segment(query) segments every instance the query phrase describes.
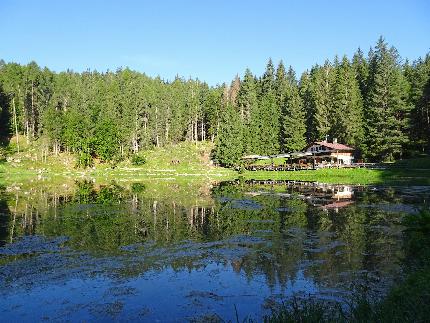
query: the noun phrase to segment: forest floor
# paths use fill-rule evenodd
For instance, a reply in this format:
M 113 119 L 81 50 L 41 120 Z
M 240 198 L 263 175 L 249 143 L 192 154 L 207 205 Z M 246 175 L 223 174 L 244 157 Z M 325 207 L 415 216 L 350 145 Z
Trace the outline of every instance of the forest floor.
M 41 181 L 55 183 L 73 182 L 78 179 L 92 178 L 99 182 L 122 181 L 136 182 L 146 180 L 190 182 L 216 182 L 241 178 L 248 180 L 288 180 L 311 181 L 340 184 L 411 185 L 430 185 L 430 156 L 400 161 L 387 165 L 386 169 L 326 169 L 282 172 L 270 171 L 248 171 L 238 172 L 230 169 L 214 166 L 211 162 L 210 155 L 214 145 L 206 142 L 190 143 L 184 142 L 173 146 L 168 146 L 145 151 L 143 155 L 146 161 L 144 165 L 138 166 L 132 165 L 130 161 L 124 161 L 114 165 L 95 160 L 94 166 L 85 169 L 76 167 L 76 161 L 73 155 L 62 153 L 57 156 L 48 156 L 45 160 L 40 153 L 40 147 L 34 146 L 23 147 L 21 153 L 9 152 L 0 160 L 0 184 L 7 185 L 18 182 L 28 181 Z

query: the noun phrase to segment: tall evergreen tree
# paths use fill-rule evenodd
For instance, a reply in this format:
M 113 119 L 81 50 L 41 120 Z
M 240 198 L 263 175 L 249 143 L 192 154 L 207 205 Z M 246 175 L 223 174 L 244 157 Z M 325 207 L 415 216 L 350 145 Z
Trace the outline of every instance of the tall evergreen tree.
M 366 112 L 368 156 L 377 160 L 392 160 L 403 153 L 404 146 L 408 143 L 407 131 L 409 114 L 409 108 L 404 100 L 406 96 L 403 77 L 399 62 L 399 58 L 395 48 L 388 48 L 387 44 L 382 37 L 378 41 L 372 58 L 368 86 L 367 110 Z
M 336 138 L 342 142 L 356 147 L 361 146 L 364 135 L 363 123 L 362 102 L 359 86 L 357 79 L 355 78 L 354 71 L 345 55 L 336 69 L 336 77 L 333 89 L 333 98 L 332 129 L 330 133 L 332 138 Z
M 430 79 L 430 53 L 423 59 L 419 59 L 411 65 L 406 62 L 404 69 L 404 73 L 410 85 L 408 99 L 409 104 L 412 106 L 411 117 L 411 125 L 410 129 L 411 145 L 410 144 L 412 150 L 417 150 L 421 152 L 428 148 L 430 127 L 429 114 L 428 106 L 425 103 L 425 95 L 426 87 Z
M 311 78 L 309 73 L 310 72 L 306 71 L 302 73 L 299 84 L 299 92 L 302 102 L 305 115 L 306 125 L 306 138 L 307 144 L 317 139 L 314 130 L 315 128 L 313 114 L 314 116 L 314 106 L 312 96 L 311 82 Z
M 333 96 L 333 87 L 335 76 L 335 71 L 332 65 L 329 61 L 326 61 L 324 66 L 313 69 L 312 73 L 311 90 L 312 88 L 313 110 L 314 112 L 312 125 L 314 126 L 313 133 L 313 137 L 317 139 L 325 139 L 330 134 L 332 126 Z
M 256 111 L 254 128 L 258 131 L 256 134 L 256 141 L 257 147 L 255 147 L 256 153 L 263 154 L 275 154 L 279 152 L 280 146 L 279 139 L 280 141 L 280 109 L 276 101 L 274 70 L 273 64 L 271 59 L 269 59 L 267 66 L 260 83 L 261 85 L 257 111 Z
M 256 138 L 256 134 L 259 133 L 258 123 L 259 117 L 258 112 L 257 85 L 255 81 L 254 77 L 249 69 L 246 69 L 243 81 L 241 82 L 237 100 L 240 116 L 244 126 L 244 131 L 243 135 L 244 141 L 244 151 L 247 153 L 253 153 L 258 145 Z
M 216 147 L 214 153 L 214 158 L 218 164 L 230 167 L 233 166 L 238 165 L 242 156 L 243 152 L 242 124 L 239 113 L 234 108 L 231 104 L 228 104 L 223 111 L 221 119 L 219 133 L 216 140 Z
M 422 146 L 422 151 L 430 151 L 430 74 L 427 82 L 423 90 L 423 93 L 421 98 L 417 105 L 419 113 L 422 117 L 422 129 L 419 134 L 421 140 L 420 142 Z
M 281 59 L 276 70 L 275 83 L 274 82 L 276 97 L 276 101 L 278 106 L 281 107 L 284 105 L 287 89 L 287 80 L 285 67 Z
M 296 80 L 292 78 L 293 72 L 290 67 L 290 77 L 288 81 L 288 88 L 286 92 L 286 99 L 284 100 L 282 130 L 282 147 L 285 152 L 298 151 L 302 150 L 306 145 L 306 124 L 305 113 L 302 100 L 299 91 Z
M 268 155 L 279 153 L 280 147 L 279 139 L 280 137 L 280 120 L 279 109 L 276 103 L 276 99 L 273 90 L 268 90 L 270 91 L 262 95 L 259 101 L 258 111 L 259 123 L 259 132 L 256 138 L 258 138 L 258 145 L 255 153 L 261 154 Z
M 273 63 L 271 58 L 270 57 L 267 63 L 265 71 L 260 81 L 260 95 L 264 95 L 264 94 L 275 90 L 275 72 Z
M 369 65 L 361 49 L 362 48 L 358 48 L 357 52 L 353 55 L 352 64 L 355 74 L 355 76 L 359 86 L 362 99 L 365 99 L 367 96 L 367 83 L 369 75 Z

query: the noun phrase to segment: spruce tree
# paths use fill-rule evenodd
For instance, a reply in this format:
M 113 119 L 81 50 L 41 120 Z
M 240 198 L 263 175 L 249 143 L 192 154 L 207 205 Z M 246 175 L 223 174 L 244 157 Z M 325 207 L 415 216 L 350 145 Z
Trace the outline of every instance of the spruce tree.
M 215 142 L 215 146 L 214 157 L 215 161 L 221 165 L 231 167 L 239 164 L 241 158 L 243 153 L 243 139 L 242 124 L 239 113 L 234 108 L 231 104 L 227 104 L 222 113 L 219 132 Z
M 360 90 L 362 99 L 365 99 L 367 96 L 367 83 L 369 75 L 369 65 L 360 47 L 357 51 L 353 56 L 352 62 L 352 66 L 354 70 L 356 79 L 358 83 Z
M 402 155 L 404 147 L 408 142 L 407 132 L 409 113 L 409 108 L 404 100 L 406 96 L 403 76 L 399 63 L 399 58 L 395 48 L 389 48 L 381 36 L 376 46 L 375 51 L 371 58 L 371 68 L 369 76 L 366 118 L 367 128 L 366 138 L 368 149 L 368 156 L 375 160 L 391 160 Z
M 361 145 L 364 135 L 362 111 L 362 101 L 358 82 L 354 75 L 354 71 L 345 55 L 336 69 L 336 77 L 333 89 L 333 96 L 332 129 L 330 134 L 332 138 L 336 138 L 341 142 L 357 147 Z
M 275 84 L 275 89 L 277 105 L 281 108 L 284 104 L 287 90 L 287 83 L 285 67 L 281 59 L 277 68 L 276 72 L 275 81 L 274 86 Z
M 262 95 L 271 91 L 275 90 L 275 77 L 274 72 L 275 74 L 274 67 L 273 63 L 270 57 L 267 63 L 265 71 L 260 81 L 260 95 Z
M 410 86 L 409 89 L 408 100 L 407 100 L 412 107 L 411 116 L 411 123 L 410 132 L 411 142 L 410 147 L 412 150 L 416 150 L 422 152 L 428 147 L 430 127 L 429 114 L 428 106 L 425 103 L 425 91 L 428 90 L 428 83 L 430 79 L 430 56 L 429 54 L 423 59 L 419 59 L 411 65 L 406 62 L 404 69 L 404 73 Z
M 313 110 L 314 111 L 312 124 L 315 138 L 320 140 L 326 138 L 330 134 L 332 127 L 333 94 L 333 87 L 335 75 L 335 71 L 332 65 L 329 61 L 326 61 L 324 66 L 313 69 L 311 85 L 312 90 Z
M 244 151 L 249 154 L 251 154 L 255 152 L 259 143 L 256 140 L 256 134 L 259 132 L 258 127 L 258 118 L 259 120 L 258 111 L 257 86 L 254 77 L 249 69 L 246 69 L 243 81 L 241 82 L 239 92 L 237 98 L 237 102 L 240 115 L 244 128 L 243 138 L 244 140 Z
M 421 139 L 421 145 L 422 151 L 430 152 L 430 73 L 427 82 L 423 90 L 423 93 L 421 98 L 417 105 L 419 113 L 422 117 L 422 129 L 419 134 Z
M 280 144 L 279 145 L 280 133 L 280 109 L 277 104 L 276 99 L 274 72 L 274 68 L 271 59 L 269 59 L 267 66 L 260 83 L 261 88 L 258 103 L 258 109 L 256 113 L 253 126 L 258 131 L 255 135 L 256 143 L 256 153 L 268 155 L 269 154 L 275 154 L 279 152 Z
M 301 74 L 299 85 L 299 92 L 302 102 L 305 115 L 306 127 L 306 139 L 307 143 L 314 142 L 317 138 L 315 131 L 314 121 L 313 114 L 314 116 L 314 106 L 312 97 L 311 84 L 311 78 L 309 73 L 310 72 L 306 71 Z
M 306 145 L 306 124 L 305 113 L 302 100 L 295 80 L 290 80 L 288 86 L 286 97 L 284 102 L 282 124 L 282 147 L 284 152 L 301 151 Z
M 278 106 L 277 106 L 275 94 L 273 90 L 270 90 L 266 93 L 265 93 L 260 97 L 258 110 L 259 124 L 259 132 L 257 137 L 258 141 L 258 146 L 257 153 L 267 155 L 275 154 L 279 153 L 280 147 L 279 141 L 280 135 L 280 118 Z

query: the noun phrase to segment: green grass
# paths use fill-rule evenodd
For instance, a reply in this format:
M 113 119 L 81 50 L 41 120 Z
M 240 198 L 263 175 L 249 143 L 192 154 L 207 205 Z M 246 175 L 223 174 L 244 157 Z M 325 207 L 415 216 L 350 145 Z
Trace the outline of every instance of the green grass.
M 245 179 L 250 179 L 263 180 L 267 179 L 276 180 L 290 180 L 311 181 L 315 181 L 328 183 L 349 184 L 361 184 L 382 183 L 382 174 L 380 170 L 358 169 L 320 169 L 318 170 L 286 171 L 282 172 L 268 171 L 246 171 L 242 174 Z
M 264 180 L 268 179 L 273 180 L 290 180 L 315 181 L 327 183 L 346 184 L 379 184 L 402 185 L 430 185 L 430 157 L 417 158 L 419 159 L 403 160 L 393 164 L 387 164 L 385 169 L 367 169 L 363 168 L 351 169 L 324 169 L 296 171 L 282 171 L 278 172 L 272 171 L 246 171 L 242 174 L 245 179 L 249 179 Z
M 133 166 L 130 161 L 124 161 L 112 167 L 109 163 L 96 163 L 94 168 L 83 169 L 75 168 L 75 159 L 72 155 L 64 154 L 57 156 L 49 156 L 46 161 L 41 159 L 37 147 L 30 147 L 20 153 L 11 155 L 13 162 L 0 162 L 0 184 L 6 185 L 18 182 L 41 180 L 55 184 L 61 184 L 75 179 L 92 178 L 100 182 L 109 182 L 113 180 L 123 181 L 168 180 L 172 179 L 179 182 L 186 182 L 190 181 L 199 182 L 217 181 L 233 179 L 237 177 L 237 173 L 233 170 L 214 166 L 210 164 L 210 153 L 213 147 L 212 143 L 194 143 L 184 142 L 177 145 L 152 149 L 142 153 L 147 161 L 143 166 Z
M 296 171 L 246 171 L 239 173 L 231 169 L 216 167 L 210 164 L 210 154 L 214 144 L 206 142 L 191 143 L 187 142 L 176 144 L 141 152 L 147 162 L 141 166 L 133 166 L 130 161 L 124 161 L 113 167 L 108 163 L 96 163 L 95 168 L 81 169 L 75 168 L 75 158 L 71 155 L 49 156 L 46 161 L 42 161 L 37 145 L 29 146 L 21 153 L 12 155 L 16 162 L 0 162 L 0 184 L 11 183 L 28 180 L 43 179 L 60 183 L 64 180 L 89 177 L 97 179 L 99 182 L 115 180 L 141 181 L 148 179 L 174 179 L 181 182 L 194 181 L 198 182 L 232 180 L 242 176 L 246 179 L 267 180 L 286 180 L 315 181 L 327 183 L 346 184 L 365 184 L 414 185 L 430 185 L 430 157 L 425 157 L 399 161 L 395 163 L 386 164 L 387 168 L 382 170 L 358 169 L 327 169 Z M 283 163 L 284 159 L 274 159 L 274 163 Z M 258 163 L 271 163 L 271 160 L 262 160 Z

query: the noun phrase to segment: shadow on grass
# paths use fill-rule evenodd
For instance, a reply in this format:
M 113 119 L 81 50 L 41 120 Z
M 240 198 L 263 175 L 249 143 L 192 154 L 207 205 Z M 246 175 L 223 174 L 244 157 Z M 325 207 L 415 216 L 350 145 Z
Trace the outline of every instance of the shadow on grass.
M 430 156 L 426 155 L 419 158 L 401 160 L 391 164 L 387 164 L 385 169 L 381 171 L 380 177 L 382 182 L 397 185 L 430 185 Z

